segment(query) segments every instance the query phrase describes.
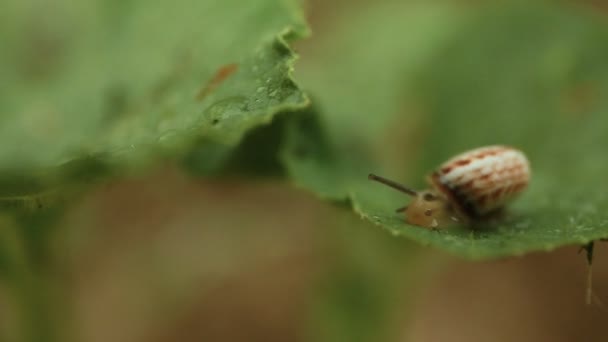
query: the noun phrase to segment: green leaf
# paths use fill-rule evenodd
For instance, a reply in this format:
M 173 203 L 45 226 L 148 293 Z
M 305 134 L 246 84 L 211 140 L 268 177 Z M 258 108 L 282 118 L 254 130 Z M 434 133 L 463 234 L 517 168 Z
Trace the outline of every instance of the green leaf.
M 565 245 L 580 244 L 608 236 L 608 197 L 604 180 L 608 170 L 608 115 L 608 27 L 603 20 L 580 8 L 563 5 L 531 4 L 483 6 L 467 12 L 447 5 L 407 4 L 388 4 L 355 10 L 326 34 L 316 47 L 315 59 L 306 60 L 298 75 L 316 96 L 324 124 L 331 138 L 335 160 L 316 158 L 303 162 L 288 150 L 284 159 L 296 183 L 334 199 L 351 201 L 355 211 L 364 218 L 398 235 L 472 259 L 496 258 L 552 249 Z M 533 179 L 527 192 L 509 208 L 507 216 L 501 221 L 473 230 L 464 227 L 435 231 L 409 225 L 393 210 L 407 203 L 409 198 L 365 179 L 369 172 L 378 173 L 418 188 L 426 187 L 423 181 L 427 173 L 452 156 L 465 150 L 489 144 L 509 144 L 524 150 L 532 162 Z M 316 140 L 291 134 L 295 140 Z
M 269 123 L 277 112 L 304 108 L 309 102 L 290 76 L 295 56 L 286 42 L 309 33 L 296 0 L 222 1 L 179 0 L 170 2 L 134 0 L 92 1 L 77 2 L 64 0 L 35 5 L 28 2 L 13 0 L 3 4 L 0 14 L 0 75 L 0 195 L 12 196 L 35 192 L 56 185 L 122 169 L 144 166 L 150 161 L 162 156 L 174 157 L 187 154 L 196 143 L 208 146 L 214 153 L 205 162 L 210 170 L 219 167 L 250 129 Z

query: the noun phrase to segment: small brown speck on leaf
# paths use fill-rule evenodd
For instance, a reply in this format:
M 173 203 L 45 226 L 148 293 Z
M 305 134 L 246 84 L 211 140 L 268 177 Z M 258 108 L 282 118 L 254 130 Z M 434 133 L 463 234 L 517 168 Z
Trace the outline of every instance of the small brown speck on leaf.
M 197 101 L 202 101 L 205 97 L 219 86 L 223 82 L 230 76 L 237 71 L 238 67 L 237 63 L 230 63 L 232 64 L 227 64 L 219 68 L 209 82 L 205 84 L 201 90 L 197 93 L 196 98 Z
M 561 105 L 564 113 L 568 116 L 574 118 L 583 118 L 589 115 L 594 109 L 597 104 L 599 98 L 598 93 L 597 86 L 592 83 L 581 83 L 566 88 L 563 92 Z

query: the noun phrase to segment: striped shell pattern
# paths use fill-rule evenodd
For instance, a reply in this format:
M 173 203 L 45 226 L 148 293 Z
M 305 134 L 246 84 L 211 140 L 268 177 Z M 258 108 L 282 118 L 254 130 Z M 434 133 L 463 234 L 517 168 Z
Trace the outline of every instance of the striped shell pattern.
M 436 171 L 430 175 L 429 180 L 438 191 L 444 194 L 459 213 L 470 218 L 481 217 L 500 208 L 520 194 L 527 186 L 530 179 L 530 169 L 528 160 L 521 151 L 505 146 L 489 146 L 472 150 L 456 156 L 446 162 Z

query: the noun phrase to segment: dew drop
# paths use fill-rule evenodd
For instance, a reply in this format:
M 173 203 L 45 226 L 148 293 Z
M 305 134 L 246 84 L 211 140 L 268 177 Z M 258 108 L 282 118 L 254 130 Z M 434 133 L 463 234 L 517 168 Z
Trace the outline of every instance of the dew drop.
M 242 96 L 234 96 L 216 102 L 211 105 L 205 110 L 203 114 L 206 119 L 210 121 L 215 119 L 219 120 L 223 120 L 232 116 L 237 115 L 243 111 L 243 108 L 247 106 L 247 99 Z

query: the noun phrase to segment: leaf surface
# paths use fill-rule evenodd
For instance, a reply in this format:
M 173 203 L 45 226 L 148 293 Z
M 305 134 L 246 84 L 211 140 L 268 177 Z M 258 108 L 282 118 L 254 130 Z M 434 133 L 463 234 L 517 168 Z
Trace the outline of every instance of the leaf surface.
M 9 196 L 25 194 L 91 174 L 141 166 L 154 158 L 187 154 L 196 145 L 209 145 L 212 152 L 206 161 L 208 169 L 218 168 L 249 130 L 268 123 L 277 112 L 304 108 L 309 102 L 290 76 L 295 55 L 286 42 L 309 33 L 297 1 L 266 0 L 254 1 L 229 0 L 225 1 L 85 1 L 76 3 L 65 0 L 35 5 L 26 1 L 11 0 L 4 4 L 0 16 L 0 45 L 4 47 L 0 59 L 0 155 L 0 195 Z
M 389 4 L 354 11 L 336 24 L 316 47 L 314 60 L 305 60 L 299 76 L 314 96 L 333 147 L 334 159 L 310 157 L 303 161 L 294 150 L 286 152 L 284 159 L 297 184 L 333 199 L 348 200 L 362 217 L 398 235 L 472 259 L 504 257 L 587 242 L 608 236 L 608 196 L 604 179 L 608 171 L 608 56 L 608 27 L 603 20 L 580 8 L 563 5 L 513 4 L 485 6 L 473 10 L 441 5 Z M 394 210 L 408 203 L 406 196 L 367 180 L 367 173 L 374 172 L 418 188 L 424 188 L 425 175 L 454 155 L 469 149 L 490 144 L 507 144 L 523 149 L 531 161 L 533 173 L 531 185 L 522 197 L 509 206 L 506 218 L 496 223 L 487 223 L 475 230 L 463 227 L 432 231 L 407 224 Z M 319 141 L 295 135 L 295 141 Z

